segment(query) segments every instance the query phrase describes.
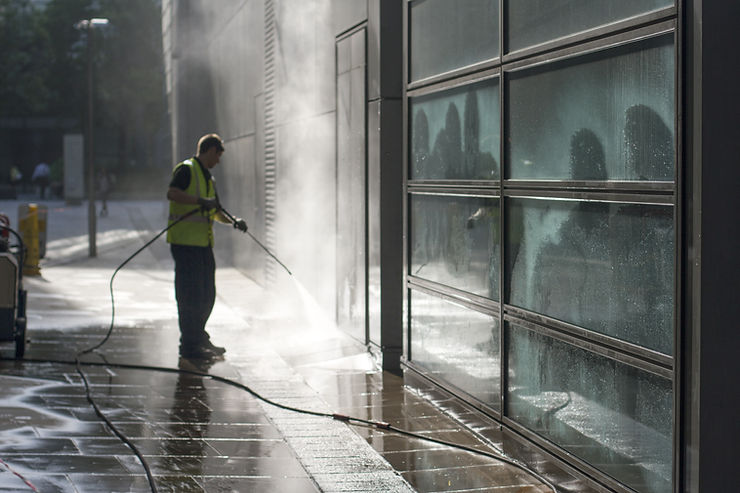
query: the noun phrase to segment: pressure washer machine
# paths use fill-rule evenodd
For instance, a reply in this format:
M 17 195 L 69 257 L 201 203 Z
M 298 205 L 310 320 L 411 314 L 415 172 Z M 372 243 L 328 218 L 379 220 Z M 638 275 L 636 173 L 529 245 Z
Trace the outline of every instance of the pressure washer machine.
M 15 342 L 15 358 L 22 358 L 25 351 L 26 313 L 26 300 L 27 292 L 23 289 L 22 272 L 24 252 L 24 246 L 21 236 L 10 228 L 8 217 L 0 213 L 0 342 Z M 16 241 L 10 240 L 11 234 Z

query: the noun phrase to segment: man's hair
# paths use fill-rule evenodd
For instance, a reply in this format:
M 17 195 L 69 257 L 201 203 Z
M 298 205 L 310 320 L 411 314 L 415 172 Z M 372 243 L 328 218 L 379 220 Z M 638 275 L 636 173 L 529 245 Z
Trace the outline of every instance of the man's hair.
M 217 147 L 219 151 L 224 151 L 223 141 L 220 136 L 214 133 L 210 133 L 212 134 L 207 134 L 200 138 L 197 146 L 198 150 L 198 154 L 206 153 L 209 149 L 213 147 Z

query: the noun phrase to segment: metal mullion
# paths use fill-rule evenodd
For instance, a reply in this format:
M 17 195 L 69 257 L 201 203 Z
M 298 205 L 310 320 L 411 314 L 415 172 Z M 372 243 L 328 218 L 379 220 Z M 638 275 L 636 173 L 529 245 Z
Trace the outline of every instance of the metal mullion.
M 628 342 L 569 323 L 518 307 L 506 303 L 503 307 L 506 315 L 515 319 L 529 321 L 547 328 L 568 333 L 579 338 L 593 340 L 601 344 L 645 360 L 650 363 L 667 369 L 674 367 L 675 361 L 672 356 L 652 350 L 636 344 Z
M 411 245 L 409 241 L 410 221 L 409 223 L 410 196 L 408 192 L 409 168 L 410 163 L 409 128 L 409 114 L 408 81 L 410 71 L 409 62 L 410 64 L 409 49 L 410 43 L 409 0 L 403 3 L 402 14 L 402 47 L 403 53 L 402 72 L 402 133 L 402 146 L 403 212 L 402 236 L 403 294 L 403 306 L 402 311 L 404 318 L 402 325 L 402 360 L 410 361 L 412 357 L 411 350 L 411 316 L 410 291 L 407 287 L 407 281 L 410 265 L 409 261 Z
M 500 303 L 496 301 L 443 284 L 418 277 L 408 274 L 407 287 L 413 289 L 463 305 L 474 310 L 494 317 L 498 315 Z
M 675 18 L 677 11 L 675 5 L 666 8 L 596 27 L 576 34 L 564 36 L 560 38 L 510 52 L 503 56 L 503 64 L 518 62 L 524 59 L 537 57 L 549 53 L 570 48 L 577 45 L 582 46 L 587 43 L 626 33 L 632 33 L 641 28 L 649 28 L 653 25 Z
M 423 195 L 461 196 L 466 197 L 498 198 L 500 195 L 500 190 L 496 188 L 462 187 L 446 186 L 430 186 L 420 187 L 409 185 L 408 190 L 408 194 Z
M 365 327 L 364 340 L 365 345 L 371 344 L 370 329 L 370 235 L 369 215 L 370 204 L 369 149 L 369 71 L 367 23 L 362 23 L 356 29 L 353 35 L 361 32 L 363 43 L 363 101 L 362 101 L 364 145 L 364 195 L 363 199 L 364 217 L 364 291 L 364 322 Z M 350 91 L 352 87 L 351 73 L 354 69 L 350 50 Z M 378 192 L 378 200 L 380 200 L 380 192 Z M 380 135 L 377 141 L 381 141 Z M 378 184 L 379 190 L 382 185 Z
M 416 97 L 441 91 L 455 88 L 495 78 L 499 76 L 500 72 L 500 67 L 481 69 L 481 71 L 470 74 L 450 80 L 447 79 L 419 87 L 411 84 L 407 87 L 407 93 L 409 97 Z
M 677 24 L 674 39 L 674 74 L 675 86 L 674 101 L 675 113 L 674 130 L 676 144 L 674 148 L 674 181 L 678 192 L 674 212 L 674 324 L 673 328 L 674 344 L 673 414 L 672 439 L 673 452 L 672 459 L 672 486 L 674 491 L 680 488 L 683 470 L 681 466 L 683 438 L 681 432 L 683 425 L 682 401 L 683 397 L 683 350 L 682 323 L 683 301 L 681 296 L 683 283 L 682 253 L 685 248 L 683 240 L 684 230 L 683 226 L 685 189 L 684 180 L 685 173 L 684 142 L 684 86 L 683 72 L 684 68 L 683 46 L 685 22 L 683 0 L 676 0 L 677 14 Z
M 504 321 L 525 329 L 565 343 L 591 353 L 596 354 L 672 381 L 673 377 L 673 359 L 669 356 L 642 348 L 636 345 L 622 341 L 575 326 L 556 321 L 547 317 L 536 315 L 537 322 L 527 319 L 532 317 L 522 318 L 510 310 L 511 306 L 505 306 Z
M 489 189 L 494 188 L 498 189 L 501 184 L 499 180 L 465 180 L 461 179 L 457 180 L 433 179 L 408 179 L 408 185 L 418 188 L 431 187 L 451 187 L 468 188 Z
M 654 181 L 622 181 L 612 180 L 606 181 L 584 180 L 531 180 L 509 179 L 504 181 L 503 186 L 508 189 L 522 189 L 595 190 L 636 193 L 661 193 L 666 194 L 675 193 L 676 187 L 674 182 Z
M 620 33 L 607 37 L 544 54 L 509 62 L 505 61 L 503 67 L 508 72 L 518 71 L 562 61 L 626 45 L 640 42 L 644 40 L 675 32 L 676 22 L 671 19 L 654 25 Z
M 552 199 L 576 201 L 593 201 L 613 203 L 620 203 L 673 206 L 675 202 L 675 195 L 670 195 L 630 194 L 626 193 L 613 193 L 602 191 L 597 191 L 593 192 L 589 191 L 553 190 L 534 190 L 522 189 L 518 190 L 504 189 L 503 197 L 520 197 L 544 200 Z
M 507 299 L 506 283 L 507 279 L 505 262 L 506 258 L 506 242 L 508 238 L 506 234 L 506 206 L 504 198 L 504 186 L 508 177 L 505 173 L 506 153 L 507 149 L 506 126 L 506 118 L 508 111 L 506 94 L 507 88 L 507 73 L 502 69 L 499 82 L 499 158 L 498 162 L 499 168 L 499 178 L 501 185 L 501 195 L 499 199 L 499 295 L 500 304 L 498 316 L 499 322 L 500 384 L 501 388 L 500 397 L 500 406 L 502 419 L 506 414 L 507 408 L 508 382 L 508 371 L 507 366 L 508 356 L 506 349 L 508 345 L 504 322 L 504 306 Z M 501 54 L 503 59 L 505 36 L 503 35 L 505 10 L 508 0 L 500 0 L 501 34 Z
M 456 69 L 440 74 L 424 78 L 413 82 L 409 82 L 408 87 L 408 91 L 418 91 L 430 86 L 443 85 L 462 79 L 479 77 L 479 73 L 497 70 L 501 63 L 499 58 L 496 57 L 491 59 L 464 67 Z

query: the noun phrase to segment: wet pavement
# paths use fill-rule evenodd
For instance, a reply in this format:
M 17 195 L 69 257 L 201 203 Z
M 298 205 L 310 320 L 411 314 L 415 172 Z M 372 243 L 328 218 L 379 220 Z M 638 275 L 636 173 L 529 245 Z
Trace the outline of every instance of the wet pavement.
M 280 409 L 235 386 L 193 372 L 209 373 L 237 381 L 276 403 L 323 413 L 337 413 L 382 422 L 426 436 L 493 453 L 501 451 L 537 470 L 561 491 L 578 492 L 595 491 L 477 411 L 409 372 L 402 376 L 380 371 L 364 346 L 336 330 L 314 307 L 296 278 L 280 286 L 278 297 L 220 261 L 217 276 L 218 299 L 208 326 L 214 343 L 228 347 L 224 358 L 208 362 L 179 359 L 172 262 L 164 239 L 152 245 L 117 274 L 114 283 L 115 325 L 107 343 L 81 359 L 110 366 L 83 366 L 94 400 L 112 422 L 143 453 L 159 491 L 314 492 L 546 492 L 552 489 L 522 470 L 492 458 L 388 431 Z M 111 320 L 110 277 L 119 264 L 158 232 L 165 222 L 166 203 L 150 201 L 109 202 L 109 216 L 98 219 L 97 258 L 87 257 L 87 206 L 67 206 L 60 202 L 45 202 L 49 210 L 46 256 L 41 263 L 41 276 L 24 278 L 28 296 L 28 339 L 25 361 L 14 361 L 12 344 L 1 344 L 0 379 L 0 491 L 89 492 L 152 491 L 138 457 L 94 414 L 76 367 L 59 361 L 73 361 L 76 353 L 99 343 L 107 334 Z M 17 202 L 0 200 L 0 212 L 6 212 L 17 227 Z M 116 364 L 179 368 L 192 373 L 126 368 Z

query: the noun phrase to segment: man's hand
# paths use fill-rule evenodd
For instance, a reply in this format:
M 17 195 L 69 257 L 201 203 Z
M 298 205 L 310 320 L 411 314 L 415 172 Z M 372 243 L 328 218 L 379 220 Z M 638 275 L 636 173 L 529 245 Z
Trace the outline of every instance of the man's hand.
M 218 209 L 219 207 L 218 203 L 216 199 L 210 199 L 202 197 L 201 197 L 197 199 L 198 205 L 200 205 L 204 210 Z
M 236 218 L 235 222 L 233 224 L 234 228 L 238 229 L 243 232 L 247 232 L 248 227 L 247 226 L 246 221 L 240 218 Z

